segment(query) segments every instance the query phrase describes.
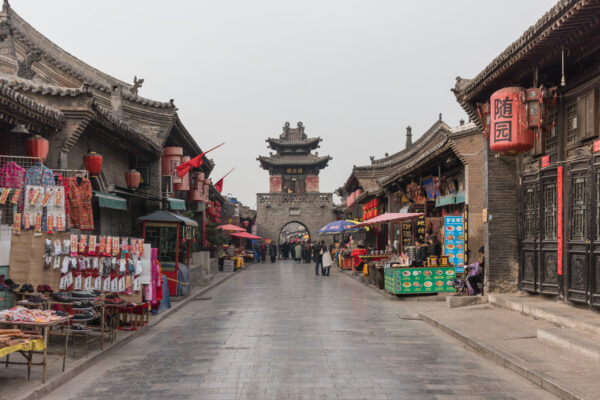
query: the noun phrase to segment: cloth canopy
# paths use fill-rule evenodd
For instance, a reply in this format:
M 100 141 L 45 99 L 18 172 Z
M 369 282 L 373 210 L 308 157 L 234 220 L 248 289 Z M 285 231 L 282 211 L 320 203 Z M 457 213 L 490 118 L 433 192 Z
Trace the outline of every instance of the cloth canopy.
M 424 215 L 423 213 L 385 213 L 378 216 L 363 222 L 354 226 L 356 228 L 365 226 L 369 226 L 378 225 L 383 223 L 394 222 L 402 220 L 415 218 Z
M 244 231 L 245 232 L 241 232 L 233 233 L 230 235 L 233 236 L 246 239 L 262 239 L 261 237 L 254 235 Z
M 337 234 L 345 232 L 356 232 L 360 228 L 354 228 L 357 224 L 356 222 L 345 220 L 338 220 L 330 223 L 324 226 L 316 232 L 319 234 Z
M 224 224 L 226 225 L 221 225 L 216 228 L 218 229 L 230 232 L 245 232 L 245 229 L 231 224 Z
M 94 196 L 98 199 L 98 203 L 99 207 L 120 210 L 128 210 L 127 203 L 127 199 L 118 196 L 107 192 L 94 191 Z
M 157 210 L 147 215 L 139 218 L 137 220 L 138 223 L 145 222 L 157 222 L 178 223 L 182 223 L 188 226 L 192 226 L 196 227 L 199 225 L 196 221 L 181 215 L 165 210 Z

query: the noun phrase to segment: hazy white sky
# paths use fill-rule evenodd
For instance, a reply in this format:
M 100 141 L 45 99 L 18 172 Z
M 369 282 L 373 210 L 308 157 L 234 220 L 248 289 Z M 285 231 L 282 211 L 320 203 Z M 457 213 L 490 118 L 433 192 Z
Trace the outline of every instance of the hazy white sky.
M 344 183 L 354 165 L 368 164 L 370 155 L 381 157 L 404 148 L 406 126 L 411 124 L 415 140 L 443 113 L 443 119 L 452 127 L 465 117 L 449 89 L 454 86 L 456 76 L 473 77 L 555 4 L 555 0 L 507 0 L 495 2 L 485 0 L 421 1 L 382 0 L 299 0 L 192 0 L 11 0 L 13 9 L 55 43 L 96 68 L 128 82 L 136 75 L 145 79 L 140 95 L 164 102 L 174 98 L 185 126 L 205 150 L 223 141 L 227 144 L 211 154 L 216 164 L 213 182 L 234 166 L 238 169 L 225 180 L 224 193 L 231 193 L 251 207 L 256 203 L 256 192 L 268 192 L 268 173 L 260 168 L 256 156 L 269 154 L 264 138 L 279 135 L 285 121 L 303 121 L 308 136 L 321 136 L 324 140 L 318 153 L 332 155 L 330 166 L 321 173 L 321 191 L 332 191 Z

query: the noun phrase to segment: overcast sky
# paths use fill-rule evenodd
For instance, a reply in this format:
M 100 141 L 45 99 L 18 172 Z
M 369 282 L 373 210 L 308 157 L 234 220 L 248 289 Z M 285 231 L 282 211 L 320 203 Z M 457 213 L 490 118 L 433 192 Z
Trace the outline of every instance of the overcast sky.
M 455 126 L 465 115 L 450 92 L 457 76 L 468 78 L 477 74 L 557 2 L 553 0 L 507 0 L 496 2 L 483 0 L 423 1 L 379 0 L 303 0 L 297 1 L 275 0 L 169 0 L 11 0 L 12 8 L 47 37 L 72 54 L 102 71 L 128 82 L 136 75 L 146 80 L 139 94 L 162 102 L 174 98 L 183 122 L 202 148 L 206 149 L 224 141 L 226 145 L 211 154 L 217 165 L 212 175 L 214 183 L 232 167 L 238 168 L 225 180 L 224 193 L 232 193 L 247 205 L 255 206 L 257 192 L 268 192 L 268 173 L 260 168 L 256 156 L 269 154 L 264 138 L 279 135 L 284 122 L 303 122 L 309 135 L 324 138 L 319 153 L 333 156 L 329 167 L 321 173 L 321 191 L 333 191 L 347 180 L 353 165 L 368 165 L 370 154 L 378 157 L 401 150 L 404 146 L 406 125 L 412 125 L 415 140 L 436 121 L 440 112 L 448 125 Z

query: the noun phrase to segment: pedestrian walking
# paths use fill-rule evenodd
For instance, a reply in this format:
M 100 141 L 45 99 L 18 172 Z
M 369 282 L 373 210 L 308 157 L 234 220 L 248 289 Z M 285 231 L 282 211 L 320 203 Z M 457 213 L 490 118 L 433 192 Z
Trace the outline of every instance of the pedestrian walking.
M 263 242 L 262 241 L 259 248 L 260 250 L 260 257 L 261 263 L 264 263 L 266 261 L 266 257 L 267 247 L 265 243 Z
M 277 257 L 277 246 L 272 242 L 269 247 L 270 260 L 272 264 L 273 263 L 276 261 Z
M 325 277 L 330 275 L 330 269 L 333 263 L 333 261 L 331 255 L 331 251 L 328 249 L 323 245 L 322 262 L 322 273 Z
M 300 243 L 297 243 L 294 249 L 295 262 L 299 263 L 301 262 L 302 252 L 302 247 Z
M 319 273 L 319 268 L 323 269 L 322 268 L 323 264 L 323 255 L 322 251 L 323 249 L 321 244 L 318 243 L 313 246 L 312 247 L 313 256 L 313 260 L 315 263 L 315 273 L 318 277 Z

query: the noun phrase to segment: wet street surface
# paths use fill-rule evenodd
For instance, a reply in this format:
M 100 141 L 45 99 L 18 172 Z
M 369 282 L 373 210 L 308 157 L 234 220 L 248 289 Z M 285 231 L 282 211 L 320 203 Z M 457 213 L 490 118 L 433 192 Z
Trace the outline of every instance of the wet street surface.
M 334 269 L 329 277 L 315 277 L 313 265 L 282 262 L 254 265 L 186 306 L 142 336 L 118 350 L 45 398 L 61 400 L 72 399 L 342 399 L 395 399 L 468 400 L 553 399 L 551 395 L 513 373 L 494 364 L 467 350 L 457 341 L 421 321 L 402 318 L 411 314 L 411 302 L 392 302 Z

